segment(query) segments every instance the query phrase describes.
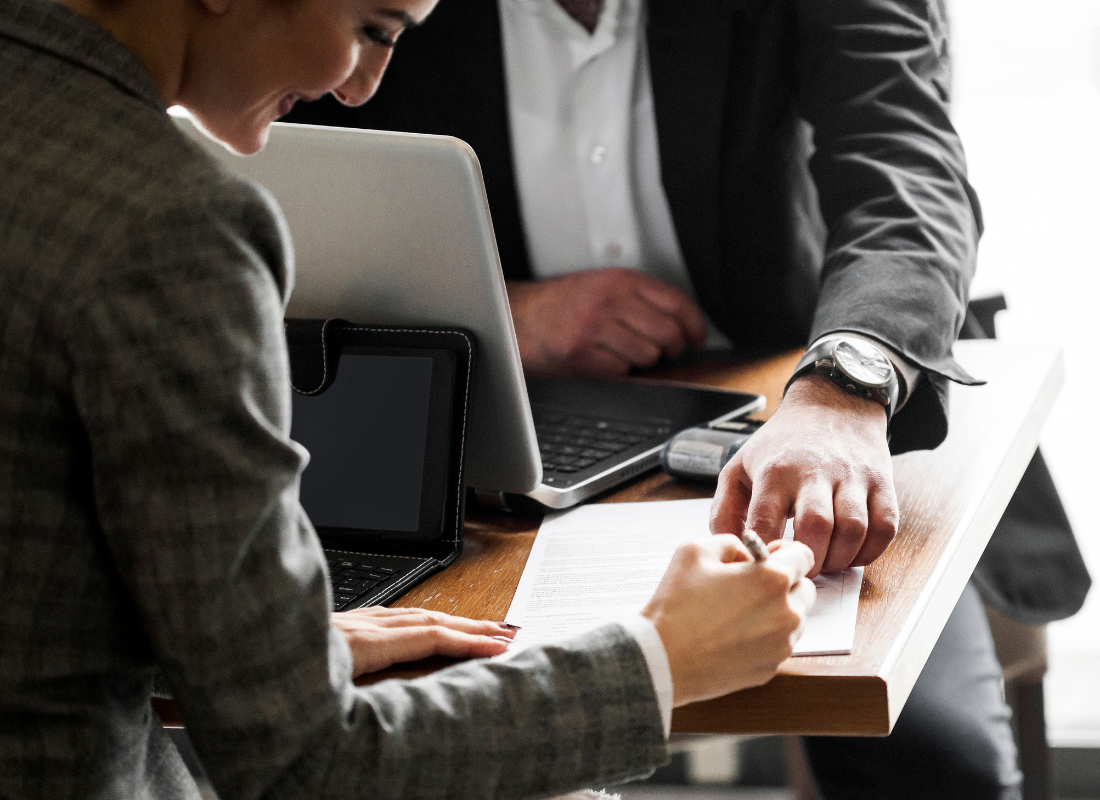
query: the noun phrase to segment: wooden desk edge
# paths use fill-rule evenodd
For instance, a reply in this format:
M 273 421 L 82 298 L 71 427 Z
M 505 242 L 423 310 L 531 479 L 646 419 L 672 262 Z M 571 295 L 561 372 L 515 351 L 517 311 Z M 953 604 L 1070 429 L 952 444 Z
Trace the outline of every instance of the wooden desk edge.
M 936 571 L 925 586 L 918 601 L 918 609 L 909 618 L 910 635 L 900 634 L 893 649 L 887 654 L 879 674 L 888 686 L 889 730 L 893 727 L 919 675 L 990 539 L 1038 445 L 1040 430 L 1048 417 L 1064 382 L 1064 363 L 1060 350 L 1052 347 L 1048 352 L 1050 361 L 1041 386 L 1028 411 L 1025 423 L 1018 432 L 987 491 L 973 500 L 952 537 Z
M 763 686 L 744 690 L 723 697 L 675 709 L 672 720 L 672 732 L 720 734 L 780 734 L 886 736 L 893 726 L 888 711 L 888 689 L 886 681 L 878 676 L 813 676 L 780 674 Z

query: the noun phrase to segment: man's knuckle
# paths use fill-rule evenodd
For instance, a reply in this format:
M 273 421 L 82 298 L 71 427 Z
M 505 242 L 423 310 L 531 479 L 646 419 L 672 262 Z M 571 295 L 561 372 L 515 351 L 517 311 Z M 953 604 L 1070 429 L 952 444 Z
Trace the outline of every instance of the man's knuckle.
M 812 508 L 805 511 L 798 521 L 801 532 L 816 536 L 828 535 L 834 529 L 834 522 L 832 517 L 822 508 Z
M 578 346 L 587 341 L 599 332 L 606 319 L 603 309 L 599 308 L 585 307 L 577 315 L 575 328 L 564 332 L 566 341 Z
M 884 537 L 891 540 L 895 537 L 898 531 L 900 522 L 897 512 L 888 512 L 878 516 L 875 522 L 874 529 L 876 535 Z
M 566 337 L 562 345 L 562 349 L 563 353 L 568 360 L 575 361 L 585 358 L 589 352 L 589 347 L 587 335 L 583 332 L 582 335 L 573 334 Z
M 766 533 L 770 535 L 781 533 L 783 527 L 786 523 L 786 509 L 778 503 L 759 503 L 750 510 L 748 517 L 750 527 L 762 536 Z
M 651 366 L 661 359 L 662 352 L 660 348 L 655 344 L 648 342 L 644 342 L 639 348 L 639 352 L 638 361 L 641 366 Z
M 834 528 L 834 535 L 847 539 L 856 538 L 862 539 L 867 533 L 868 529 L 868 524 L 867 517 L 850 513 L 838 516 Z

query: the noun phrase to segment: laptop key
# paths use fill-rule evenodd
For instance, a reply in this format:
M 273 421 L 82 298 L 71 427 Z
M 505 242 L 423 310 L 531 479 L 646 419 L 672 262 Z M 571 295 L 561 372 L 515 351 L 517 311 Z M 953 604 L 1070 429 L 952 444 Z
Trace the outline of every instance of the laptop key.
M 593 448 L 582 450 L 579 455 L 583 458 L 589 458 L 597 460 L 601 460 L 611 455 L 609 451 Z

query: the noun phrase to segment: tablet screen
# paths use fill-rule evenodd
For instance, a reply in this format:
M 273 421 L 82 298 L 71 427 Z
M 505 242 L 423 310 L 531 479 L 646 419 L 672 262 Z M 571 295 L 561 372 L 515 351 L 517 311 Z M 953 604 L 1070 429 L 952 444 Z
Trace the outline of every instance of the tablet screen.
M 347 531 L 404 532 L 415 535 L 424 525 L 422 514 L 431 411 L 433 357 L 366 354 L 346 351 L 340 357 L 335 379 L 323 393 L 313 396 L 293 393 L 291 437 L 310 451 L 310 460 L 301 478 L 300 500 L 315 527 Z

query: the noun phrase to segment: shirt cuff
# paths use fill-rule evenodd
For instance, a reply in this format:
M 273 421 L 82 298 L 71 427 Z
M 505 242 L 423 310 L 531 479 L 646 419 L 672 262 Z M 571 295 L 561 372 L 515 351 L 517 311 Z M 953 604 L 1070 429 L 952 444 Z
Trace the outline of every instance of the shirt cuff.
M 902 407 L 915 388 L 922 375 L 921 371 L 903 359 L 889 346 L 873 338 L 854 332 L 841 331 L 824 335 L 817 340 L 811 345 L 810 349 L 818 345 L 835 339 L 848 337 L 860 339 L 869 342 L 883 351 L 891 361 L 900 380 L 903 392 L 899 393 L 898 401 L 895 412 Z
M 659 708 L 665 738 L 669 738 L 673 703 L 673 684 L 667 652 L 656 628 L 649 620 L 640 614 L 633 614 L 617 620 L 638 645 L 644 657 L 653 685 Z

